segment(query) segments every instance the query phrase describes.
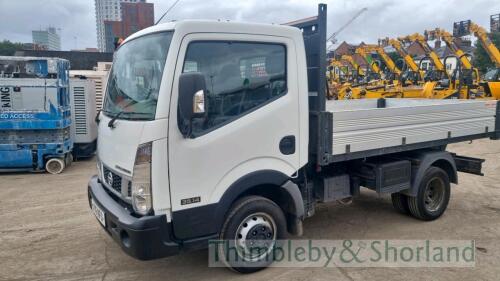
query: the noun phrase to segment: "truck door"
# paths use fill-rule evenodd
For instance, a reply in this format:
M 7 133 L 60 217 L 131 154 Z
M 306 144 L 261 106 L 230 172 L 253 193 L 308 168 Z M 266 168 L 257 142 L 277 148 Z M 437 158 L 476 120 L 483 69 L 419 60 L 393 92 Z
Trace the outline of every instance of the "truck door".
M 253 172 L 265 170 L 272 170 L 291 176 L 299 169 L 299 120 L 308 116 L 300 116 L 298 99 L 297 68 L 293 41 L 288 38 L 242 34 L 221 34 L 202 33 L 187 35 L 182 41 L 174 75 L 170 113 L 168 145 L 171 203 L 173 214 L 175 236 L 180 239 L 185 239 L 202 236 L 214 231 L 210 222 L 213 210 L 228 187 L 239 179 Z M 201 72 L 205 77 L 207 92 L 206 99 L 207 117 L 192 121 L 193 138 L 184 138 L 179 130 L 177 109 L 179 75 L 184 72 Z M 284 141 L 287 145 L 284 150 L 280 145 Z

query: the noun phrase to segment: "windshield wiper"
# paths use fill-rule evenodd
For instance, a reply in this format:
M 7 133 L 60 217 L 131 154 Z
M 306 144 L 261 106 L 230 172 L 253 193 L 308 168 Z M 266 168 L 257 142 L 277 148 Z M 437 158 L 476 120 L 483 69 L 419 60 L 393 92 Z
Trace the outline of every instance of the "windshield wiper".
M 115 127 L 115 125 L 114 124 L 118 117 L 119 118 L 125 111 L 124 112 L 123 110 L 119 112 L 115 115 L 113 117 L 108 123 L 108 127 L 112 128 L 113 130 Z
M 108 123 L 108 127 L 113 128 L 115 128 L 114 122 L 124 113 L 134 115 L 142 115 L 151 116 L 151 113 L 143 112 L 131 112 L 119 111 Z M 148 120 L 151 118 L 133 118 L 136 120 Z M 130 120 L 132 120 L 131 118 Z
M 135 100 L 132 100 L 132 101 L 123 107 L 121 111 L 116 114 L 108 123 L 108 127 L 113 128 L 111 129 L 115 128 L 114 124 L 117 119 L 118 118 L 122 115 L 121 114 L 125 112 L 125 109 L 139 102 Z

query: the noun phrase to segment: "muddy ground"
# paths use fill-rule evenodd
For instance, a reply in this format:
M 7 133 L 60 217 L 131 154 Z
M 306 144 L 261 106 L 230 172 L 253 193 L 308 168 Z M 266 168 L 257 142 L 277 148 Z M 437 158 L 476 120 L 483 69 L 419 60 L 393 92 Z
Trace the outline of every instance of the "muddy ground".
M 397 213 L 393 210 L 389 196 L 378 197 L 374 192 L 365 192 L 348 207 L 335 203 L 319 207 L 316 215 L 304 223 L 305 239 L 450 239 L 465 240 L 474 239 L 478 248 L 476 252 L 477 261 L 475 268 L 270 268 L 251 275 L 240 275 L 223 268 L 207 268 L 207 251 L 199 251 L 147 262 L 142 262 L 129 257 L 119 247 L 103 230 L 89 211 L 87 197 L 87 181 L 95 172 L 94 160 L 77 162 L 60 175 L 38 174 L 9 174 L 0 176 L 0 280 L 217 280 L 374 280 L 500 280 L 500 142 L 485 140 L 472 143 L 462 143 L 450 146 L 450 150 L 463 155 L 485 158 L 484 177 L 463 174 L 459 174 L 460 185 L 453 186 L 449 208 L 442 218 L 432 222 L 422 222 Z

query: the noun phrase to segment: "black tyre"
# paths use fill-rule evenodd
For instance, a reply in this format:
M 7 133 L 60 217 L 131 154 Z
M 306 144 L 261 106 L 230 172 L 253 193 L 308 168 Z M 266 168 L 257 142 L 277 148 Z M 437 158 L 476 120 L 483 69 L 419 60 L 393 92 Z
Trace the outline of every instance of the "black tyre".
M 278 241 L 286 238 L 286 219 L 281 209 L 272 201 L 263 197 L 257 196 L 249 196 L 241 199 L 234 203 L 226 218 L 220 233 L 220 239 L 225 243 L 219 243 L 217 249 L 219 256 L 229 268 L 241 273 L 250 273 L 255 272 L 267 267 L 274 261 L 273 250 L 277 245 Z
M 397 192 L 399 193 L 392 193 L 391 196 L 393 207 L 400 213 L 408 215 L 410 212 L 408 202 L 408 196 L 404 194 Z
M 434 220 L 440 217 L 446 209 L 448 205 L 450 197 L 450 182 L 448 174 L 440 168 L 436 167 L 429 167 L 427 170 L 419 186 L 417 197 L 408 197 L 408 204 L 411 214 L 416 218 L 427 221 Z

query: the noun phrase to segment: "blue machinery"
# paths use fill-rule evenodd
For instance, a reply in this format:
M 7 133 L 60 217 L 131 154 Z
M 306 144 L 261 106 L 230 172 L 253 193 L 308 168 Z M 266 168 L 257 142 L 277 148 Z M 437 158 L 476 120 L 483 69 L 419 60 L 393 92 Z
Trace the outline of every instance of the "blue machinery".
M 71 152 L 73 147 L 73 141 L 70 134 L 71 121 L 69 87 L 69 61 L 55 58 L 0 57 L 0 171 L 47 171 L 54 174 L 61 173 L 72 160 Z

